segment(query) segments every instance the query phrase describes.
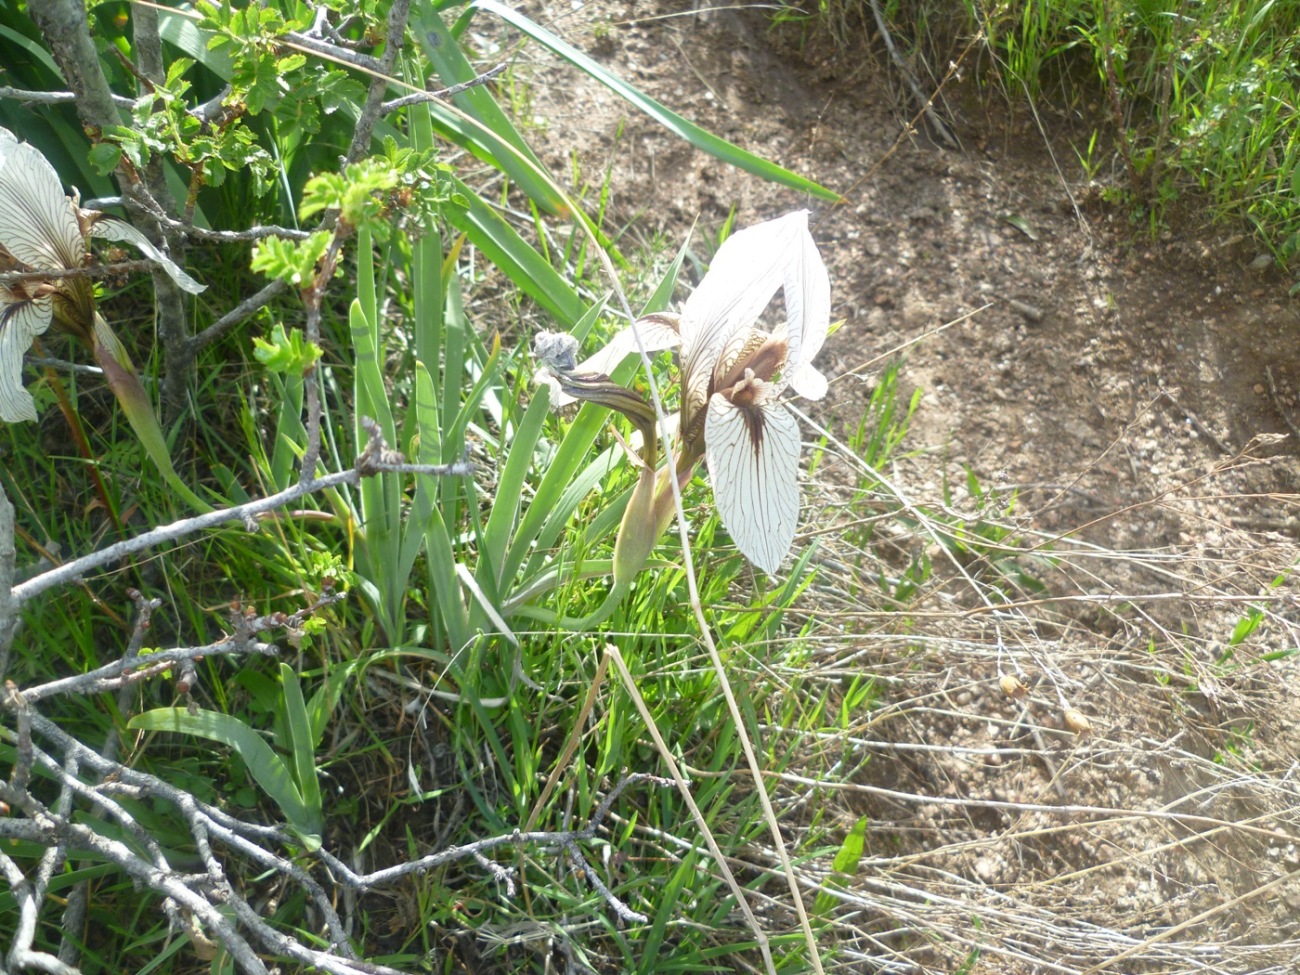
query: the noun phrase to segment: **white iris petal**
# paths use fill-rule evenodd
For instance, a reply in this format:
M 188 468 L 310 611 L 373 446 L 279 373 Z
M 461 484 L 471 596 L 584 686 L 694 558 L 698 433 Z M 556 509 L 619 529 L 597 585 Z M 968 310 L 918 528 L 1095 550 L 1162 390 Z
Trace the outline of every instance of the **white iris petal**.
M 52 319 L 52 298 L 47 296 L 42 299 L 0 304 L 0 420 L 8 423 L 35 420 L 37 416 L 32 395 L 23 387 L 22 376 L 23 358 L 33 339 L 46 331 Z
M 824 344 L 830 320 L 830 279 L 808 228 L 808 211 L 803 210 L 740 230 L 723 242 L 703 280 L 686 301 L 678 321 L 643 319 L 636 326 L 647 353 L 682 345 L 680 432 L 683 438 L 677 476 L 687 476 L 703 453 L 722 521 L 741 551 L 756 565 L 771 574 L 777 570 L 793 542 L 799 514 L 798 467 L 801 437 L 797 420 L 777 399 L 788 386 L 809 399 L 820 399 L 827 391 L 827 379 L 810 363 Z M 572 370 L 574 375 L 612 372 L 638 345 L 630 327 L 618 333 L 604 349 Z M 783 292 L 787 320 L 771 332 L 754 328 L 778 289 Z M 557 391 L 552 402 L 568 403 L 574 398 Z M 704 413 L 703 444 L 698 443 L 700 413 Z
M 131 244 L 155 262 L 159 263 L 171 279 L 183 290 L 191 294 L 197 294 L 206 290 L 206 286 L 196 281 L 164 254 L 138 230 L 125 222 L 112 218 L 101 218 L 91 225 L 90 232 L 92 236 Z
M 818 399 L 826 394 L 826 379 L 809 363 L 823 345 L 829 325 L 830 301 L 829 277 L 807 227 L 808 211 L 799 211 L 736 233 L 724 243 L 700 286 L 687 301 L 682 320 L 685 398 L 699 407 L 710 378 L 716 379 L 726 353 L 753 327 L 779 287 L 783 290 L 787 321 L 774 334 L 786 342 L 786 362 L 778 383 L 761 383 L 759 397 L 739 406 L 717 393 L 709 402 L 704 434 L 707 463 L 721 519 L 742 552 L 758 567 L 774 574 L 792 544 L 798 520 L 799 499 L 797 478 L 800 440 L 797 420 L 775 400 L 788 384 L 807 398 Z
M 800 433 L 797 420 L 782 405 L 771 403 L 742 410 L 717 393 L 710 400 L 705 426 L 706 460 L 719 514 L 736 544 L 751 562 L 771 575 L 776 572 L 794 540 L 799 511 L 798 468 L 800 449 Z
M 791 247 L 799 230 L 806 234 L 807 210 L 746 228 L 731 235 L 720 247 L 706 275 L 684 304 L 681 327 L 684 366 L 683 381 L 687 389 L 698 394 L 700 386 L 705 386 L 723 349 L 735 333 L 752 327 L 776 293 L 789 278 Z
M 40 152 L 28 144 L 19 142 L 9 130 L 0 127 L 0 248 L 25 268 L 53 272 L 82 267 L 88 252 L 77 205 L 65 193 L 56 171 Z M 20 291 L 0 290 L 0 421 L 15 422 L 36 418 L 33 399 L 22 383 L 22 359 L 35 337 L 45 332 L 51 323 L 54 299 L 49 294 L 32 301 Z M 194 294 L 205 289 L 159 250 L 141 233 L 126 223 L 88 211 L 80 215 L 91 220 L 90 234 L 133 245 L 161 266 L 180 288 Z M 99 345 L 105 344 L 97 315 L 94 327 Z
M 6 143 L 0 153 L 0 244 L 19 262 L 37 270 L 55 270 L 80 267 L 85 254 L 84 240 L 74 212 L 55 171 L 43 155 L 26 143 Z
M 785 282 L 785 299 L 787 311 L 788 360 L 786 381 L 802 398 L 821 400 L 827 392 L 827 380 L 811 363 L 824 344 L 830 320 L 830 286 L 828 272 L 805 225 L 797 246 L 799 251 Z

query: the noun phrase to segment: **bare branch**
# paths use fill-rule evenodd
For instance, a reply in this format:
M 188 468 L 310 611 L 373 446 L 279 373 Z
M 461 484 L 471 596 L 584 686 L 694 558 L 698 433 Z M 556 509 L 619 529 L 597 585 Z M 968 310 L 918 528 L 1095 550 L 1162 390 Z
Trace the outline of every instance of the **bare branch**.
M 0 99 L 14 100 L 24 104 L 44 104 L 49 105 L 75 103 L 78 96 L 73 92 L 52 92 L 34 91 L 4 86 L 0 86 Z M 118 107 L 129 111 L 134 105 L 133 100 L 124 96 L 112 95 L 112 101 Z
M 61 268 L 56 271 L 42 270 L 0 273 L 0 286 L 18 283 L 52 281 L 80 278 L 96 278 L 116 276 L 154 268 L 154 262 L 146 259 L 134 260 L 93 265 L 79 268 Z
M 508 65 L 504 61 L 470 80 L 441 90 L 428 92 L 419 92 L 397 98 L 383 103 L 381 111 L 385 115 L 402 108 L 431 101 L 446 100 L 464 91 L 483 84 L 502 73 Z
M 250 317 L 286 290 L 288 286 L 282 279 L 275 279 L 256 293 L 240 303 L 207 328 L 193 336 L 189 341 L 195 353 L 220 339 L 236 326 Z
M 293 228 L 257 225 L 242 231 L 212 230 L 198 227 L 171 217 L 149 205 L 153 198 L 149 197 L 138 200 L 119 196 L 95 198 L 84 202 L 84 206 L 92 208 L 102 208 L 110 206 L 123 206 L 144 213 L 167 229 L 199 241 L 213 243 L 235 243 L 255 241 L 271 237 L 295 240 L 307 240 L 312 232 Z
M 79 578 L 88 572 L 136 553 L 233 521 L 255 525 L 258 517 L 280 509 L 308 495 L 339 486 L 359 484 L 362 477 L 374 473 L 390 473 L 441 476 L 459 476 L 471 473 L 474 467 L 467 461 L 444 465 L 430 465 L 368 461 L 366 475 L 356 468 L 341 471 L 318 478 L 306 479 L 276 494 L 233 507 L 184 519 L 151 530 L 131 539 L 116 543 L 100 551 L 46 571 L 13 588 L 11 596 L 18 606 L 43 592 Z
M 17 603 L 12 594 L 12 587 L 15 579 L 16 553 L 14 541 L 14 510 L 0 483 L 0 680 L 5 676 L 14 627 L 17 620 Z

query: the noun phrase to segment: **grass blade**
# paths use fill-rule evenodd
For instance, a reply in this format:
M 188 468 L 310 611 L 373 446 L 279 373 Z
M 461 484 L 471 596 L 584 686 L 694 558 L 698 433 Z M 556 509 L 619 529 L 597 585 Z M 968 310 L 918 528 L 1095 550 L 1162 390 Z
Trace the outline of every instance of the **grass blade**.
M 158 708 L 137 715 L 127 723 L 132 730 L 159 731 L 190 735 L 220 742 L 236 751 L 260 786 L 279 807 L 291 825 L 305 842 L 319 844 L 319 834 L 323 824 L 307 807 L 285 763 L 256 731 L 244 722 L 229 715 L 201 709 L 192 713 L 184 708 Z
M 454 96 L 453 100 L 460 112 L 437 102 L 428 103 L 430 121 L 444 137 L 468 150 L 481 160 L 502 170 L 535 202 L 553 215 L 567 217 L 570 211 L 567 200 L 484 85 L 475 85 Z M 423 52 L 448 87 L 470 81 L 477 75 L 439 15 L 429 3 L 419 3 L 412 9 L 411 26 Z
M 728 142 L 673 112 L 627 83 L 577 49 L 532 21 L 496 0 L 474 0 L 474 8 L 491 12 L 562 57 L 691 144 L 723 161 L 775 183 L 785 185 L 831 202 L 840 202 L 841 196 L 835 192 Z
M 286 720 L 290 741 L 290 748 L 298 790 L 308 814 L 317 820 L 321 819 L 322 805 L 314 753 L 314 736 L 300 682 L 295 672 L 285 663 L 281 662 L 280 669 Z
M 465 184 L 453 178 L 454 189 L 467 199 L 468 208 L 448 207 L 445 212 L 447 220 L 468 236 L 469 240 L 521 290 L 535 299 L 568 328 L 578 321 L 587 310 L 586 305 L 574 289 L 528 244 L 492 209 Z

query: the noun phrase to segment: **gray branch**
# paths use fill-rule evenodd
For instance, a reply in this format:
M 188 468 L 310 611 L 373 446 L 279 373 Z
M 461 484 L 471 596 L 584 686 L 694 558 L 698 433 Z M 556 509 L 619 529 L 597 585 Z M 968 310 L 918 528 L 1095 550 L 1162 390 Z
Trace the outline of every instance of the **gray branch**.
M 0 99 L 14 100 L 22 104 L 39 104 L 50 105 L 76 103 L 77 95 L 71 91 L 63 92 L 46 92 L 21 89 L 0 85 Z M 133 100 L 124 96 L 112 95 L 113 103 L 118 107 L 129 111 L 134 105 Z
M 17 603 L 12 594 L 12 587 L 15 580 L 16 554 L 14 538 L 14 510 L 0 483 L 0 681 L 5 677 L 14 628 L 17 618 Z
M 307 478 L 278 493 L 240 505 L 184 519 L 154 529 L 44 572 L 12 588 L 12 600 L 18 606 L 42 593 L 80 578 L 91 571 L 142 551 L 173 542 L 232 521 L 239 521 L 251 530 L 256 530 L 259 519 L 308 495 L 344 485 L 357 486 L 362 478 L 382 473 L 409 474 L 431 476 L 452 476 L 470 474 L 474 468 L 467 461 L 445 465 L 425 465 L 394 462 L 386 447 L 376 454 L 369 447 L 358 458 L 356 467 L 316 478 Z

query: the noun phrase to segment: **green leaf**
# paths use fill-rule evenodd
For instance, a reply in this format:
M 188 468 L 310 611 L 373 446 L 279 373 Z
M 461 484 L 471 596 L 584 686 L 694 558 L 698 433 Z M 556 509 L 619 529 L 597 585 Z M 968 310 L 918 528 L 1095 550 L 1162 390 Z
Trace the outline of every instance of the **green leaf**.
M 321 797 L 314 753 L 315 743 L 312 726 L 297 675 L 286 663 L 281 662 L 280 669 L 284 703 L 291 748 L 294 775 L 303 804 L 310 817 L 317 821 L 323 821 Z
M 569 216 L 568 201 L 501 108 L 486 85 L 475 85 L 452 97 L 455 108 L 440 102 L 428 102 L 431 120 L 443 137 L 467 149 L 479 158 L 503 171 L 540 206 L 556 216 Z M 435 10 L 428 3 L 418 3 L 411 12 L 411 27 L 421 48 L 447 87 L 473 80 L 478 75 Z
M 318 345 L 306 341 L 300 328 L 287 333 L 282 322 L 274 325 L 270 340 L 259 337 L 253 337 L 254 357 L 272 372 L 302 375 L 324 354 Z
M 92 147 L 89 156 L 90 163 L 101 175 L 107 175 L 115 171 L 122 155 L 121 147 L 110 143 L 99 143 Z
M 182 708 L 159 708 L 137 715 L 128 722 L 128 728 L 135 730 L 173 732 L 217 741 L 237 751 L 258 784 L 283 812 L 289 824 L 310 848 L 319 848 L 322 823 L 318 813 L 313 817 L 294 783 L 288 767 L 257 732 L 244 722 L 229 715 L 202 709 L 192 712 Z
M 857 870 L 864 851 L 866 831 L 869 819 L 863 815 L 855 824 L 846 837 L 841 847 L 833 861 L 832 867 L 834 872 L 848 876 L 855 874 Z
M 491 12 L 556 53 L 691 144 L 723 161 L 768 180 L 791 187 L 828 201 L 837 202 L 842 198 L 839 194 L 724 140 L 671 111 L 655 100 L 645 95 L 563 40 L 496 0 L 475 0 L 472 7 Z
M 586 304 L 571 285 L 554 270 L 550 264 L 464 183 L 453 178 L 454 188 L 467 199 L 467 209 L 448 208 L 445 215 L 449 222 L 467 235 L 470 241 L 520 289 L 534 298 L 567 328 L 577 322 L 587 310 Z
M 230 81 L 234 74 L 234 64 L 229 50 L 225 48 L 213 49 L 209 44 L 221 35 L 198 27 L 193 17 L 174 11 L 157 8 L 159 31 L 161 38 L 179 49 L 225 81 Z

